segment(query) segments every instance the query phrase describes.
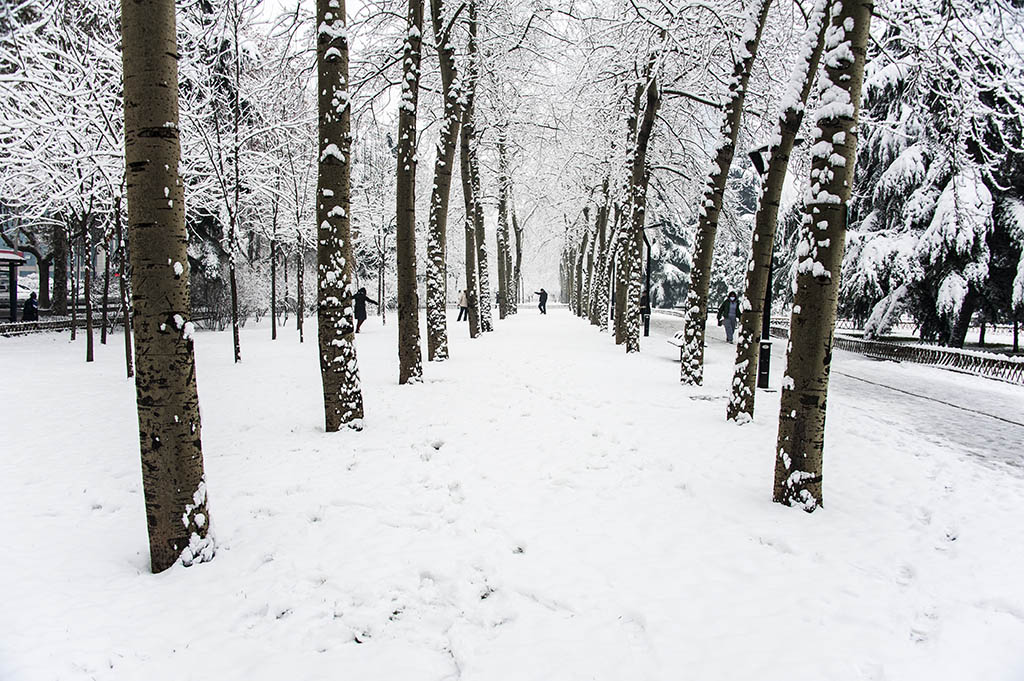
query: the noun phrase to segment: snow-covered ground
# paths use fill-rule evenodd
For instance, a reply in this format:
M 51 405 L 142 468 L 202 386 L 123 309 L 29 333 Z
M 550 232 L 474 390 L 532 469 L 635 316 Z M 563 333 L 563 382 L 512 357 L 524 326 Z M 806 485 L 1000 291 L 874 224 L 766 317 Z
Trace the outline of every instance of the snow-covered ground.
M 274 343 L 264 327 L 243 332 L 243 364 L 233 366 L 228 333 L 199 333 L 197 349 L 204 450 L 218 554 L 212 563 L 149 575 L 132 383 L 124 378 L 120 335 L 85 365 L 83 347 L 55 334 L 0 340 L 5 387 L 0 463 L 6 547 L 0 563 L 0 680 L 74 679 L 466 681 L 887 679 L 1024 679 L 1024 389 L 976 378 L 837 353 L 828 421 L 824 508 L 811 515 L 770 503 L 778 393 L 759 393 L 756 421 L 741 428 L 723 421 L 734 350 L 711 329 L 705 387 L 680 387 L 676 349 L 662 340 L 681 320 L 658 316 L 641 355 L 632 357 L 562 308 L 542 317 L 527 308 L 475 342 L 453 321 L 452 360 L 426 367 L 424 385 L 398 387 L 395 329 L 371 319 L 358 339 L 367 415 L 365 431 L 324 434 L 313 325 L 303 346 L 290 329 Z M 782 369 L 781 343 L 777 343 L 773 385 Z

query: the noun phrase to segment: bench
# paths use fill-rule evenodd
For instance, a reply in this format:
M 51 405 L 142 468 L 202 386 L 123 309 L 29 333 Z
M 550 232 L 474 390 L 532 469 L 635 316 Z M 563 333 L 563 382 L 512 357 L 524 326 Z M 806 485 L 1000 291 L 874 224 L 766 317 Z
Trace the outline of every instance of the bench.
M 666 339 L 668 343 L 678 347 L 680 352 L 680 361 L 683 361 L 683 349 L 685 345 L 685 336 L 684 331 L 680 330 L 674 334 L 671 338 Z

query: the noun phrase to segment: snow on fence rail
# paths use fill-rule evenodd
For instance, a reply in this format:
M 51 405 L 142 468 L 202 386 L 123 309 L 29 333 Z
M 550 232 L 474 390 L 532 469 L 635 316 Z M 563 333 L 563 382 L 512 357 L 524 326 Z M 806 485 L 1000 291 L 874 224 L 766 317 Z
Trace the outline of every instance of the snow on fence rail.
M 1024 357 L 1006 357 L 988 353 L 950 348 L 939 348 L 931 346 L 870 341 L 837 333 L 834 340 L 834 347 L 874 358 L 923 364 L 999 380 L 1019 385 L 1024 385 Z M 789 335 L 788 323 L 780 323 L 773 319 L 771 326 L 771 335 L 788 339 Z

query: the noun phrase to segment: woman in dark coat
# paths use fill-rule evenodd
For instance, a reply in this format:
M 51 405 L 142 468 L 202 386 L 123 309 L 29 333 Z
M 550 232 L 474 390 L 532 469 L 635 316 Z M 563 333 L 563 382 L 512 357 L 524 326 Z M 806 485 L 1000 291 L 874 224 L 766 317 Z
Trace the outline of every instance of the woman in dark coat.
M 727 343 L 733 343 L 733 337 L 740 311 L 739 303 L 737 295 L 734 291 L 730 291 L 727 297 L 719 307 L 717 316 L 719 325 L 725 327 Z
M 363 323 L 367 318 L 367 311 L 366 306 L 368 302 L 375 304 L 380 304 L 376 301 L 368 298 L 365 287 L 361 287 L 354 296 L 355 306 L 355 316 L 357 323 L 355 332 L 359 333 Z

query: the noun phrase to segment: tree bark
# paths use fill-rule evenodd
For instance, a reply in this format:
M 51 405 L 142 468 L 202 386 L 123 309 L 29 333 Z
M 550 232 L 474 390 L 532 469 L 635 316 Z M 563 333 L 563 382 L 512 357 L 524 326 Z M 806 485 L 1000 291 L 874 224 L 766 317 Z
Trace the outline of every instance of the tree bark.
M 404 43 L 402 91 L 399 109 L 396 190 L 396 228 L 399 384 L 421 382 L 422 370 L 418 320 L 418 297 L 416 275 L 415 216 L 416 127 L 421 55 L 421 42 L 423 19 L 423 0 L 408 0 L 407 33 Z
M 497 234 L 498 295 L 499 319 L 505 319 L 510 313 L 510 302 L 509 283 L 510 275 L 509 266 L 510 262 L 509 253 L 509 166 L 507 144 L 507 124 L 503 124 L 499 133 L 498 144 L 498 164 L 499 168 L 498 187 L 498 221 Z
M 703 194 L 686 306 L 686 317 L 684 325 L 684 342 L 681 366 L 681 383 L 700 386 L 703 381 L 703 363 L 709 289 L 714 246 L 724 193 L 740 127 L 745 97 L 752 66 L 766 21 L 771 0 L 757 0 L 744 34 L 748 38 L 743 47 L 742 58 L 735 64 L 729 90 L 730 95 L 725 110 L 717 154 Z
M 118 196 L 115 206 L 115 222 L 117 241 L 119 291 L 124 332 L 126 372 L 128 378 L 132 378 L 134 374 L 132 351 L 131 314 L 129 300 L 127 262 L 127 247 L 123 232 L 121 216 L 121 200 Z
M 857 125 L 872 4 L 869 0 L 851 0 L 841 4 L 841 11 L 830 19 L 830 26 L 825 35 L 824 70 L 822 74 L 822 105 L 817 115 L 816 143 L 812 149 L 812 167 L 800 238 L 786 375 L 783 379 L 773 494 L 774 502 L 798 506 L 809 512 L 822 505 L 822 466 L 827 393 L 849 201 L 852 188 L 857 141 Z
M 351 111 L 348 87 L 348 45 L 344 0 L 317 0 L 318 141 L 319 145 L 317 204 L 317 248 L 318 334 L 325 412 L 325 427 L 328 432 L 337 431 L 343 425 L 356 429 L 362 429 L 363 407 L 354 335 L 353 249 L 350 237 L 350 154 L 351 144 L 350 121 Z
M 71 324 L 70 337 L 72 341 L 76 340 L 77 336 L 78 303 L 79 295 L 79 272 L 81 257 L 77 250 L 74 239 L 69 239 L 70 243 L 71 265 Z
M 82 224 L 84 263 L 85 261 L 84 284 L 85 309 L 86 327 L 86 362 L 94 362 L 94 336 L 92 290 L 92 238 L 87 218 Z
M 54 225 L 53 230 L 53 293 L 51 303 L 51 312 L 56 315 L 68 315 L 68 263 L 69 253 L 67 228 L 63 225 Z
M 646 197 L 650 174 L 646 160 L 653 125 L 661 102 L 657 76 L 652 67 L 650 76 L 646 83 L 638 84 L 637 88 L 647 91 L 643 119 L 638 128 L 632 161 L 630 191 L 631 217 L 626 244 L 628 248 L 627 263 L 628 273 L 626 277 L 628 284 L 625 313 L 626 317 L 626 354 L 640 352 L 639 344 L 641 321 L 640 305 L 642 284 L 643 240 L 646 215 Z M 638 91 L 635 101 L 639 101 L 641 95 Z
M 483 211 L 480 201 L 478 176 L 473 175 L 471 162 L 473 141 L 475 137 L 475 125 L 474 121 L 477 68 L 474 60 L 476 47 L 476 8 L 474 0 L 469 0 L 470 56 L 467 67 L 465 91 L 463 93 L 462 128 L 460 134 L 460 169 L 465 209 L 465 238 L 466 290 L 468 302 L 468 319 L 469 334 L 472 339 L 478 337 L 483 329 L 480 314 L 481 304 L 478 293 L 478 274 L 476 241 L 477 237 L 477 221 L 481 223 L 482 232 Z
M 175 6 L 172 0 L 123 0 L 122 5 L 122 29 L 128 216 L 131 244 L 137 373 L 136 384 L 143 480 L 153 573 L 163 571 L 179 561 L 186 566 L 212 559 L 215 549 L 207 503 L 193 347 L 193 325 L 187 319 L 190 311 L 187 249 L 182 181 L 179 172 L 178 84 Z
M 431 20 L 439 62 L 442 82 L 444 109 L 438 141 L 430 203 L 427 250 L 426 277 L 427 304 L 426 308 L 428 361 L 445 361 L 449 356 L 447 329 L 447 278 L 446 255 L 447 216 L 452 178 L 452 168 L 462 115 L 456 83 L 457 73 L 450 31 L 443 26 L 443 0 L 430 0 Z
M 229 263 L 229 281 L 231 305 L 231 314 L 234 362 L 238 364 L 241 360 L 240 339 L 240 327 L 238 309 L 238 293 L 236 277 L 235 260 L 235 255 L 236 249 L 232 247 Z
M 103 253 L 104 251 L 104 272 L 102 298 L 101 323 L 101 333 L 100 342 L 105 345 L 107 341 L 108 319 L 109 289 L 111 249 L 110 250 L 109 241 L 104 233 Z
M 739 331 L 731 397 L 727 407 L 727 419 L 742 423 L 752 420 L 754 413 L 755 391 L 765 298 L 771 285 L 770 278 L 774 242 L 782 192 L 792 150 L 803 119 L 806 103 L 811 91 L 824 43 L 824 37 L 827 26 L 825 0 L 819 0 L 812 11 L 811 22 L 806 38 L 810 45 L 810 50 L 803 53 L 791 80 L 787 97 L 788 106 L 782 111 L 777 121 L 772 145 L 768 149 L 769 158 L 767 170 L 762 180 L 762 190 L 755 219 L 750 258 L 747 269 L 744 296 L 740 304 Z
M 515 297 L 515 312 L 518 312 L 518 305 L 522 300 L 523 293 L 522 284 L 522 277 L 521 273 L 523 245 L 523 229 L 520 227 L 512 198 L 510 195 L 511 215 L 512 224 L 515 237 L 515 259 L 513 267 L 513 280 L 516 292 Z
M 297 286 L 296 307 L 297 307 L 296 322 L 300 343 L 304 342 L 303 332 L 304 310 L 305 303 L 304 298 L 304 261 L 301 242 L 299 242 L 296 255 L 296 282 Z
M 277 249 L 276 238 L 272 236 L 270 244 L 271 282 L 271 304 L 270 309 L 272 340 L 276 340 L 277 336 L 276 293 L 276 271 Z

